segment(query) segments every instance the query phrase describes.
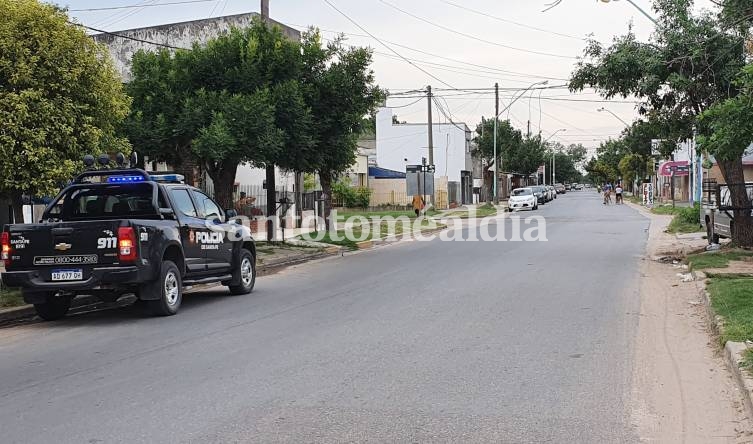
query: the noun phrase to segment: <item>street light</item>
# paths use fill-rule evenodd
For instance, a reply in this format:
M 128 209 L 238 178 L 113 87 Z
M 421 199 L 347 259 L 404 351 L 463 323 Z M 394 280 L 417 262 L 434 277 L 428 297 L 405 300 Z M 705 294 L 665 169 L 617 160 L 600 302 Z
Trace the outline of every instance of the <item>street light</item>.
M 526 94 L 529 90 L 538 85 L 548 85 L 548 80 L 538 82 L 534 83 L 525 89 L 504 108 L 495 115 L 494 124 L 493 144 L 494 164 L 495 169 L 494 173 L 493 190 L 493 198 L 495 205 L 499 203 L 498 196 L 498 180 L 499 164 L 497 156 L 497 128 L 499 115 L 500 115 L 508 109 L 518 100 Z
M 602 108 L 597 109 L 597 112 L 607 112 L 622 122 L 626 127 L 630 127 L 630 125 L 624 120 L 616 114 L 613 112 L 609 110 L 604 107 L 600 107 Z
M 565 132 L 568 130 L 564 128 L 557 130 L 548 137 L 544 142 L 544 144 L 545 144 L 557 134 L 560 132 Z
M 638 10 L 646 17 L 650 20 L 656 25 L 658 26 L 658 23 L 656 19 L 655 19 L 632 0 L 627 0 L 628 2 Z M 619 1 L 617 0 L 600 0 L 604 3 L 610 3 L 610 1 Z
M 556 182 L 556 154 L 553 149 L 552 158 L 552 184 L 553 186 Z M 557 134 L 560 132 L 565 132 L 568 130 L 564 128 L 557 130 L 548 137 L 544 142 L 544 144 L 545 144 Z M 546 178 L 544 178 L 544 182 L 546 183 Z

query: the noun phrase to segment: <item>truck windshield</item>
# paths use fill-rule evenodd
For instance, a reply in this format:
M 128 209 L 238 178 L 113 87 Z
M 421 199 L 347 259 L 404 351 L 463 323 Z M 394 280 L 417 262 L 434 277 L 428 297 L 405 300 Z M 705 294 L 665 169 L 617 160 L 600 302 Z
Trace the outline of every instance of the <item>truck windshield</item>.
M 72 188 L 65 192 L 48 211 L 45 216 L 46 219 L 67 220 L 81 220 L 117 218 L 121 219 L 158 216 L 158 212 L 154 207 L 152 201 L 153 183 L 138 184 L 96 185 Z

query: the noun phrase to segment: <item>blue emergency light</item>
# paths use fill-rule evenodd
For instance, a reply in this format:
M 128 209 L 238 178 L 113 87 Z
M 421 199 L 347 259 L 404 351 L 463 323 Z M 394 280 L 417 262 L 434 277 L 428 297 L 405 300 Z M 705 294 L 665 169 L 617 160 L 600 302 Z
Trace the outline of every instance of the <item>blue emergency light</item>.
M 182 183 L 185 179 L 183 175 L 177 174 L 153 174 L 155 175 L 150 175 L 150 179 L 156 182 L 163 182 Z
M 127 183 L 142 182 L 145 180 L 144 177 L 136 175 L 125 175 L 123 176 L 111 176 L 107 178 L 108 183 Z

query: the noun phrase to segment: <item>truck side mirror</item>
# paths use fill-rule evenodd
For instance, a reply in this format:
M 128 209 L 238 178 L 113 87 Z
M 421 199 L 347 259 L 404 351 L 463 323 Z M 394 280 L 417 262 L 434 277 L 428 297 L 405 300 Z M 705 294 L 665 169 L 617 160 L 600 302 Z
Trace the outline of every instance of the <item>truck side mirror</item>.
M 226 218 L 229 220 L 238 217 L 237 211 L 233 209 L 226 209 L 225 212 Z
M 175 215 L 175 213 L 173 209 L 167 208 L 160 208 L 159 211 L 160 215 L 165 219 L 173 219 Z

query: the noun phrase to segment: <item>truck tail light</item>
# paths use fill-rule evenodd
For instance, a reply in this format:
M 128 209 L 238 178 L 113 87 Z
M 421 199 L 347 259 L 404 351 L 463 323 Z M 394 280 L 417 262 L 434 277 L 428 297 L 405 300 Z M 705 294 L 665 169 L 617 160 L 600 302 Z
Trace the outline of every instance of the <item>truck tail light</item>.
M 138 255 L 137 256 L 136 235 L 133 227 L 118 227 L 118 259 L 122 262 L 132 262 L 136 260 Z
M 2 232 L 0 235 L 0 259 L 4 264 L 6 268 L 10 266 L 11 262 L 11 257 L 10 232 Z

